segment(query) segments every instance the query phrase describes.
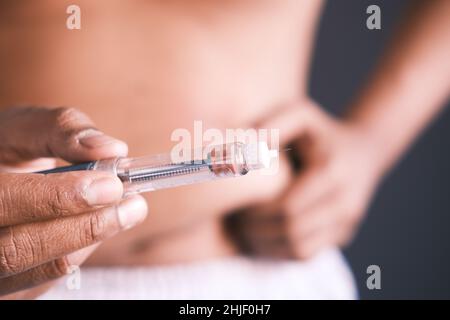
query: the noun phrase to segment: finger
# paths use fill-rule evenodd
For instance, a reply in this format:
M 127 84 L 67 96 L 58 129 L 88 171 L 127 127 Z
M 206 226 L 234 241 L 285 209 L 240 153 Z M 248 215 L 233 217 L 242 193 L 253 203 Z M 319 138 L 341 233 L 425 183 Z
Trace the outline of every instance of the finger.
M 23 272 L 37 266 L 98 242 L 112 236 L 121 230 L 134 226 L 145 218 L 147 211 L 147 207 L 144 198 L 137 196 L 125 200 L 118 206 L 105 208 L 81 215 L 23 225 L 0 229 L 0 278 L 2 278 Z
M 337 192 L 331 192 L 326 196 L 322 197 L 317 203 L 301 214 L 292 217 L 288 227 L 289 227 L 288 233 L 290 234 L 291 238 L 296 240 L 305 238 L 319 230 L 326 229 L 331 225 L 335 225 L 341 222 L 342 218 L 342 214 L 337 201 Z
M 291 258 L 292 256 L 290 248 L 286 241 L 286 238 L 282 238 L 278 239 L 273 239 L 265 243 L 261 243 L 254 246 L 252 253 L 253 255 L 259 257 L 263 257 L 273 259 L 273 258 L 278 259 L 284 259 Z
M 276 240 L 284 236 L 284 224 L 280 217 L 279 219 L 261 220 L 257 220 L 247 223 L 243 226 L 245 231 L 246 237 L 251 238 L 255 244 L 261 244 L 272 241 Z
M 79 250 L 70 255 L 59 258 L 10 277 L 2 278 L 0 280 L 0 296 L 13 293 L 24 290 L 30 289 L 40 285 L 47 284 L 48 287 L 56 280 L 69 274 L 70 274 L 76 270 L 80 264 L 84 262 L 92 252 L 94 252 L 98 245 L 94 245 L 80 250 Z
M 314 234 L 306 240 L 299 246 L 299 252 L 297 252 L 297 256 L 301 259 L 309 259 L 322 251 L 339 245 L 339 239 L 344 231 L 339 228 L 339 226 L 335 226 L 326 229 L 322 229 L 321 231 Z
M 323 243 L 317 240 L 322 233 L 329 235 L 326 239 L 329 243 L 340 244 L 344 239 L 341 231 L 340 220 L 338 216 L 328 208 L 315 210 L 315 212 L 306 216 L 302 216 L 302 219 L 284 227 L 279 227 L 271 232 L 270 237 L 266 234 L 259 233 L 257 237 L 253 237 L 252 247 L 255 252 L 262 255 L 274 257 L 295 258 L 305 259 L 311 257 L 312 253 L 318 250 L 317 246 Z
M 230 235 L 238 246 L 241 251 L 245 254 L 258 255 L 259 252 L 266 247 L 271 245 L 272 242 L 279 241 L 284 235 L 282 231 L 283 225 L 283 216 L 279 212 L 277 203 L 264 203 L 266 204 L 244 209 L 235 213 L 227 218 L 226 225 Z
M 286 236 L 283 229 L 283 224 L 281 215 L 273 214 L 269 215 L 264 212 L 264 208 L 261 212 L 257 211 L 247 212 L 239 217 L 239 221 L 233 225 L 233 229 L 230 230 L 234 240 L 243 254 L 255 256 L 271 256 L 273 248 L 279 248 L 281 243 L 286 244 Z
M 324 233 L 337 232 L 340 220 L 336 215 L 331 212 L 329 207 L 316 210 L 312 213 L 302 217 L 302 219 L 297 221 L 292 221 L 284 227 L 280 227 L 276 229 L 277 234 L 273 233 L 271 238 L 254 238 L 253 250 L 261 255 L 280 258 L 296 258 L 305 259 L 310 257 L 315 248 L 318 236 Z M 335 234 L 332 239 L 338 240 L 341 234 Z
M 46 175 L 34 174 L 20 174 L 0 173 L 0 227 L 77 214 L 88 211 L 94 207 L 116 203 L 123 197 L 123 184 L 117 177 L 106 172 L 96 171 L 80 171 L 66 173 Z
M 268 239 L 274 239 L 280 237 L 284 223 L 284 217 L 281 213 L 277 205 L 268 204 L 263 206 L 253 208 L 241 214 L 239 221 L 241 229 L 244 231 L 243 233 L 250 236 L 255 239 L 256 242 L 260 241 L 264 241 Z
M 280 231 L 280 227 L 269 234 L 263 233 L 250 233 L 245 236 L 246 240 L 245 245 L 246 253 L 253 255 L 269 256 L 273 256 L 273 252 L 277 251 L 281 248 L 284 248 L 288 246 L 288 240 L 286 236 Z M 276 256 L 280 256 L 278 253 Z
M 342 224 L 338 227 L 340 231 L 339 231 L 337 236 L 336 237 L 336 243 L 339 247 L 344 248 L 353 241 L 354 238 L 356 234 L 355 231 L 357 231 L 356 225 L 352 225 L 347 223 L 340 223 Z
M 304 259 L 309 259 L 320 252 L 326 249 L 337 245 L 342 232 L 339 227 L 339 225 L 335 225 L 331 224 L 327 228 L 318 230 L 318 231 L 310 235 L 308 238 L 300 240 L 298 244 L 294 253 L 295 258 Z
M 291 256 L 291 248 L 292 242 L 285 230 L 284 226 L 277 225 L 271 229 L 268 229 L 269 232 L 260 232 L 261 230 L 256 231 L 258 232 L 253 232 L 246 230 L 245 236 L 246 240 L 246 248 L 248 249 L 246 253 L 257 256 L 267 257 L 274 258 L 287 258 Z
M 14 163 L 42 157 L 58 157 L 70 162 L 76 162 L 121 156 L 127 156 L 127 146 L 124 142 L 110 137 L 95 129 L 93 122 L 84 114 L 72 108 L 61 108 L 51 109 L 36 107 L 28 107 L 26 108 L 11 108 L 0 112 L 0 162 L 7 163 Z
M 303 101 L 286 105 L 282 108 L 278 109 L 275 114 L 270 115 L 268 118 L 258 123 L 256 127 L 267 129 L 278 129 L 280 133 L 280 145 L 286 145 L 303 134 L 314 132 L 325 128 L 325 121 L 326 117 L 323 116 L 323 113 L 318 106 L 311 101 Z
M 0 297 L 0 301 L 3 300 L 33 300 L 40 296 L 47 291 L 53 286 L 53 282 L 48 282 L 44 284 L 31 289 L 18 291 L 14 292 L 10 294 L 2 295 Z
M 340 214 L 335 205 L 335 195 L 333 194 L 315 205 L 306 212 L 298 215 L 286 215 L 282 225 L 272 229 L 271 238 L 266 237 L 262 238 L 254 237 L 255 241 L 254 245 L 255 251 L 271 257 L 296 258 L 304 259 L 309 256 L 308 246 L 311 238 L 314 239 L 316 235 L 327 231 L 340 224 L 342 220 Z M 259 237 L 263 234 L 258 233 Z
M 296 235 L 292 235 L 296 250 L 294 253 L 296 257 L 304 259 L 308 258 L 328 246 L 341 246 L 347 244 L 352 238 L 355 225 L 348 220 L 344 211 L 337 200 L 338 195 L 335 192 L 326 202 L 322 203 L 307 213 L 298 217 L 298 218 L 292 225 L 294 229 L 290 232 Z
M 361 221 L 359 218 L 356 219 L 352 217 L 348 218 L 349 217 L 344 214 L 343 213 L 342 217 L 339 222 L 339 231 L 340 231 L 337 236 L 337 243 L 340 247 L 344 247 L 353 241 L 354 237 L 355 237 L 358 230 L 358 227 Z
M 333 192 L 334 185 L 330 183 L 329 179 L 321 167 L 310 167 L 305 171 L 304 171 L 290 187 L 287 193 L 281 199 L 283 211 L 289 216 L 294 216 L 304 214 L 312 206 L 319 202 L 323 201 L 324 198 L 328 197 L 331 192 Z
M 341 246 L 345 245 L 351 241 L 355 233 L 356 228 L 360 222 L 361 218 L 361 214 L 359 210 L 355 210 L 351 205 L 350 207 L 342 197 L 343 196 L 340 189 L 335 189 L 327 198 L 323 198 L 316 207 L 310 209 L 303 215 L 299 216 L 295 224 L 296 231 L 298 235 L 297 239 L 301 240 L 307 238 L 312 234 L 314 234 L 321 230 L 326 230 L 330 228 L 334 228 L 333 234 L 335 235 L 335 244 Z

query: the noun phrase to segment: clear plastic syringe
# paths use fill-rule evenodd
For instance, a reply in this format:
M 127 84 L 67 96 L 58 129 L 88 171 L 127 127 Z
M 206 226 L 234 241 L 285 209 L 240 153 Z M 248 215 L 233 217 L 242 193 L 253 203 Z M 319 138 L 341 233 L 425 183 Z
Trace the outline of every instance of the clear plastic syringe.
M 261 142 L 250 144 L 234 143 L 207 147 L 191 151 L 192 159 L 185 161 L 174 161 L 174 155 L 170 153 L 136 158 L 117 158 L 101 160 L 38 172 L 44 174 L 83 170 L 101 170 L 111 172 L 117 175 L 123 182 L 125 196 L 150 191 L 230 177 L 242 176 L 253 170 L 269 168 L 272 159 L 278 155 L 277 150 L 270 150 L 265 142 Z

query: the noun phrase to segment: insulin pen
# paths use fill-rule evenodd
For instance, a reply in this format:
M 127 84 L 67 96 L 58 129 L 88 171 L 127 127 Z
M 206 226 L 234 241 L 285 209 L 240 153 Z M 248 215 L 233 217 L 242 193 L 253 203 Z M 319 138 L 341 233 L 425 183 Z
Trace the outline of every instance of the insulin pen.
M 278 153 L 276 150 L 270 150 L 265 142 L 246 144 L 238 142 L 227 144 L 206 147 L 191 151 L 191 155 L 196 155 L 189 161 L 173 161 L 175 157 L 171 153 L 134 158 L 113 158 L 78 164 L 37 172 L 43 174 L 47 174 L 86 170 L 102 170 L 116 174 L 123 183 L 125 196 L 151 191 L 230 177 L 242 176 L 253 170 L 269 168 L 272 158 L 277 157 Z

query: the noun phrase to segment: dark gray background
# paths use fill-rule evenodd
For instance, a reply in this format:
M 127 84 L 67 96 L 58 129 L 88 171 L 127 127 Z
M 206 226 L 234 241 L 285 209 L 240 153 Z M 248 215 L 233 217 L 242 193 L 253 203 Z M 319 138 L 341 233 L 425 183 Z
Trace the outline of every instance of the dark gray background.
M 355 274 L 361 298 L 366 299 L 391 298 L 450 298 L 450 177 L 450 155 L 448 139 L 450 132 L 450 113 L 447 108 L 437 121 L 424 133 L 400 163 L 391 173 L 382 185 L 373 202 L 367 218 L 354 242 L 345 253 Z M 331 112 L 338 114 L 346 105 L 369 72 L 398 21 L 411 1 L 397 0 L 374 1 L 356 0 L 341 1 L 333 0 L 327 3 L 321 25 L 315 55 L 310 89 L 312 96 Z M 380 5 L 382 12 L 382 31 L 371 31 L 366 28 L 366 8 L 371 4 Z M 367 290 L 366 285 L 366 267 L 372 264 L 377 264 L 382 268 L 381 290 Z

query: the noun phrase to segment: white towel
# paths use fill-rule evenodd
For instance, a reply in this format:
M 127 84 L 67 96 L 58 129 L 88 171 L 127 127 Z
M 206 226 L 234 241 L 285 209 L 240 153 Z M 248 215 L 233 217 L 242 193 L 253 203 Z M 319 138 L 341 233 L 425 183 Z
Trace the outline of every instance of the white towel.
M 166 266 L 105 268 L 83 268 L 72 273 L 39 299 L 228 299 L 232 300 L 247 299 L 356 299 L 357 295 L 354 279 L 344 258 L 338 250 L 332 249 L 323 252 L 308 262 L 259 260 L 241 257 L 234 257 L 210 261 Z

